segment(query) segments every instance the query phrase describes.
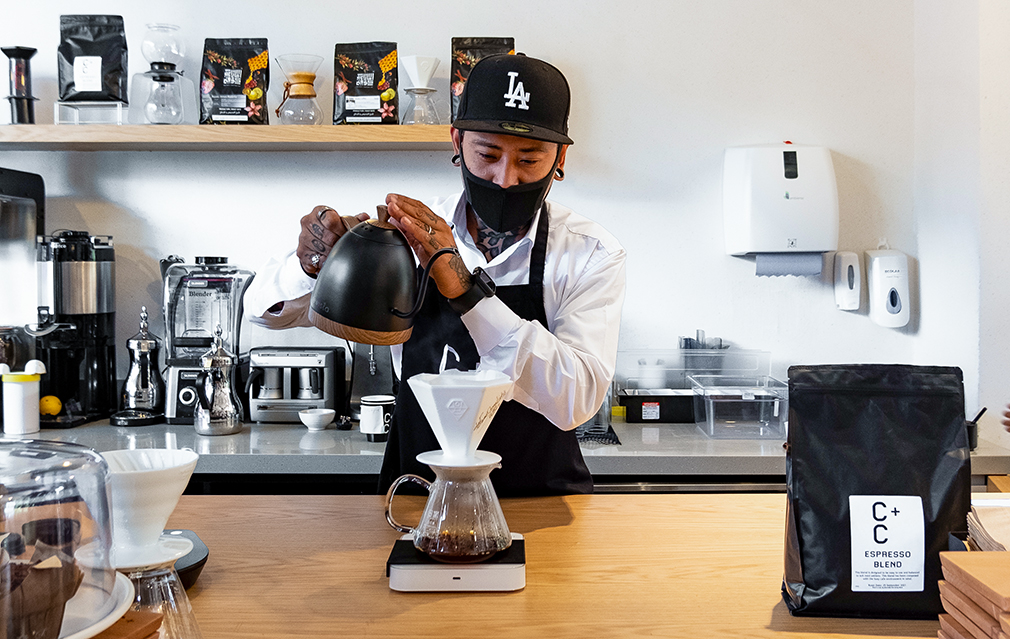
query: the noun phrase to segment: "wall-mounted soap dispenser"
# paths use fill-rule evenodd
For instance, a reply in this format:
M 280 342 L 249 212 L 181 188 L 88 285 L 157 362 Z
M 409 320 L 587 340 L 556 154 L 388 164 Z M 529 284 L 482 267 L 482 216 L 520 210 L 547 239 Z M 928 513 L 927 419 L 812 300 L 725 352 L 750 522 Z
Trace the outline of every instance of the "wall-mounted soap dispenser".
M 726 252 L 731 255 L 741 255 L 777 253 L 820 253 L 837 250 L 839 213 L 836 179 L 830 152 L 827 148 L 796 145 L 787 143 L 726 149 L 724 163 L 723 199 Z
M 902 252 L 887 248 L 866 251 L 870 319 L 881 326 L 895 328 L 902 327 L 908 324 L 910 315 L 908 264 L 907 256 Z
M 858 310 L 860 306 L 862 275 L 859 254 L 849 251 L 838 251 L 834 257 L 834 292 L 837 309 L 847 311 Z

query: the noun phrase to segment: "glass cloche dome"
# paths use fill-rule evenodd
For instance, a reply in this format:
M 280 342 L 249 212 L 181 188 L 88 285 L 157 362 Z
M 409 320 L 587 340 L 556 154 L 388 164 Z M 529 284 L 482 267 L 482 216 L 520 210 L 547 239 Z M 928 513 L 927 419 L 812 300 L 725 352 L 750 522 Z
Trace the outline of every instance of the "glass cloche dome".
M 110 626 L 129 604 L 133 594 L 129 580 L 117 575 L 109 562 L 112 536 L 107 465 L 100 455 L 90 448 L 70 443 L 0 438 L 0 618 L 7 620 L 14 637 L 69 637 L 80 632 Z

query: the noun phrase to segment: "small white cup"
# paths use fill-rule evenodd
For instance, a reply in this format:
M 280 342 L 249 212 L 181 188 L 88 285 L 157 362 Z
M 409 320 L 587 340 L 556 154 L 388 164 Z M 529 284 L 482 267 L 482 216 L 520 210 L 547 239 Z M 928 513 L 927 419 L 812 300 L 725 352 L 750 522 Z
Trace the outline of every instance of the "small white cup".
M 109 451 L 101 454 L 109 466 L 112 519 L 113 523 L 113 545 L 119 553 L 135 553 L 140 549 L 155 547 L 195 468 L 199 455 L 191 450 L 149 449 Z

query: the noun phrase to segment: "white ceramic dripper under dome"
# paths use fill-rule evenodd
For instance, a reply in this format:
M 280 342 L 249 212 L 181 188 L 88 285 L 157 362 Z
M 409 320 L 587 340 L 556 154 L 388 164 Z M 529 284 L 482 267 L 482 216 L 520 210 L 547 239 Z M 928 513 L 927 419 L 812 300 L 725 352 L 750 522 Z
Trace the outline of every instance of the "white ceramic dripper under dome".
M 513 384 L 510 378 L 501 372 L 485 370 L 469 371 L 445 370 L 445 356 L 438 374 L 425 373 L 412 376 L 408 382 L 440 445 L 445 458 L 465 463 L 476 461 L 475 453 L 494 416 Z

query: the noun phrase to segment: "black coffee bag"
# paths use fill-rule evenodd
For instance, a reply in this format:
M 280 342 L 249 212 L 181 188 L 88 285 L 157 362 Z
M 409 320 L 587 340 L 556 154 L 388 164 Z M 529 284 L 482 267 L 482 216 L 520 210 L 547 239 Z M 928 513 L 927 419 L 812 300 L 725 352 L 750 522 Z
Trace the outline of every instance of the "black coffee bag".
M 501 54 L 515 54 L 514 38 L 508 37 L 453 37 L 452 42 L 450 77 L 451 111 L 451 119 L 455 120 L 458 108 L 459 100 L 472 67 L 482 58 L 490 55 Z
M 397 44 L 393 42 L 342 43 L 335 45 L 334 62 L 334 124 L 398 124 L 399 119 L 398 104 L 398 81 Z
M 967 530 L 966 517 L 970 508 L 971 470 L 965 417 L 962 371 L 953 367 L 870 364 L 795 366 L 789 367 L 789 418 L 786 457 L 787 498 L 784 575 L 781 594 L 793 616 L 844 616 L 934 619 L 944 611 L 937 582 L 943 578 L 939 553 L 948 549 L 950 532 Z
M 269 86 L 269 59 L 267 39 L 263 38 L 247 39 L 205 39 L 200 90 L 200 124 L 269 124 L 269 118 L 266 106 L 266 96 Z
M 111 101 L 128 102 L 127 82 L 128 58 L 123 17 L 116 15 L 61 15 L 60 20 L 61 41 L 58 50 L 58 65 L 59 99 L 63 101 Z

